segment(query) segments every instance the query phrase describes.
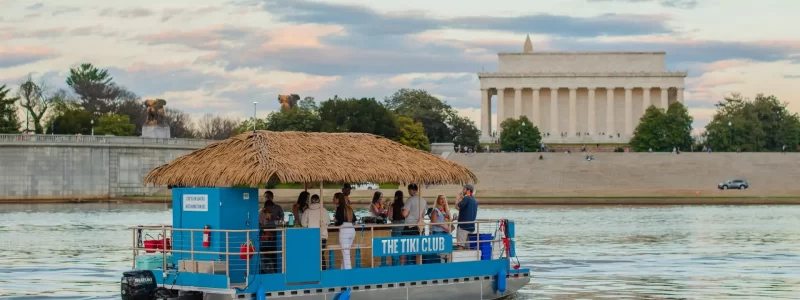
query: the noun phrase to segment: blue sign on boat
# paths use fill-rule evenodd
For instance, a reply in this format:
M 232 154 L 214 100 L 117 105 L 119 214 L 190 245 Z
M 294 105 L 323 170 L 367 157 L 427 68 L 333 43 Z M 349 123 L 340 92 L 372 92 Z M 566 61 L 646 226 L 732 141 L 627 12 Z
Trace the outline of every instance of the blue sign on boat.
M 452 237 L 448 235 L 433 235 L 429 236 L 404 236 L 384 238 L 373 238 L 373 256 L 376 257 L 388 256 L 407 255 L 446 253 L 452 252 Z

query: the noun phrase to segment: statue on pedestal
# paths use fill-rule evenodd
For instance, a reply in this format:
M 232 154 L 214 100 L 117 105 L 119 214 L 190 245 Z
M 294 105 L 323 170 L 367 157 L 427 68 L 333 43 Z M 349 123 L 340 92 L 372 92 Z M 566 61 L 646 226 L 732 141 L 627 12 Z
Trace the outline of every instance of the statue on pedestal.
M 144 125 L 142 128 L 142 137 L 155 138 L 170 138 L 170 128 L 165 122 L 165 110 L 166 100 L 162 99 L 149 99 L 144 102 L 146 109 L 145 111 L 146 115 L 146 120 Z

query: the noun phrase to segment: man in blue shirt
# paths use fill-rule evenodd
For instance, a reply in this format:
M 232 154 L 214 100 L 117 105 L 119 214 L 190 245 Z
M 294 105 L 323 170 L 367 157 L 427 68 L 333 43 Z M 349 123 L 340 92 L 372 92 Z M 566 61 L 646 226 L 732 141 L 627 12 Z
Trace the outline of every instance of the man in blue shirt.
M 476 221 L 478 206 L 477 202 L 473 196 L 474 192 L 474 188 L 472 184 L 468 184 L 463 186 L 462 192 L 460 193 L 456 202 L 456 206 L 459 211 L 458 222 L 458 227 L 456 236 L 457 238 L 457 249 L 465 249 L 468 239 L 468 235 L 475 232 L 475 223 L 470 223 Z M 465 224 L 461 222 L 470 222 Z

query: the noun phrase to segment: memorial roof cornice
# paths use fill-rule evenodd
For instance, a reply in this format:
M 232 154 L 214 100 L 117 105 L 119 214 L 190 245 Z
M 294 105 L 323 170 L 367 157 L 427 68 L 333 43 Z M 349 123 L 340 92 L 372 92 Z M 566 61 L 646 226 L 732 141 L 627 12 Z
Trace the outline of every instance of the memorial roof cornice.
M 551 77 L 686 77 L 689 72 L 527 72 L 523 73 L 515 72 L 477 72 L 479 78 L 508 78 Z

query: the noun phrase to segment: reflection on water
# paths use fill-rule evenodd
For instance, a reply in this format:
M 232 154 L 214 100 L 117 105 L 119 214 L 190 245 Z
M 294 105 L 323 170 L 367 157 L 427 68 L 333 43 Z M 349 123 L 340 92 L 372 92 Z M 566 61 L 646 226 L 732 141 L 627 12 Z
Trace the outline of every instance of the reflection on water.
M 532 281 L 515 299 L 640 299 L 644 298 L 699 299 L 794 299 L 800 292 L 800 206 L 684 206 L 662 207 L 580 206 L 543 206 L 518 208 L 483 208 L 478 215 L 482 218 L 509 218 L 517 221 L 518 253 L 521 263 L 534 271 Z M 81 205 L 5 205 L 0 207 L 0 298 L 21 299 L 118 299 L 120 273 L 131 267 L 131 235 L 125 228 L 132 225 L 170 223 L 171 211 L 164 205 L 85 204 Z

